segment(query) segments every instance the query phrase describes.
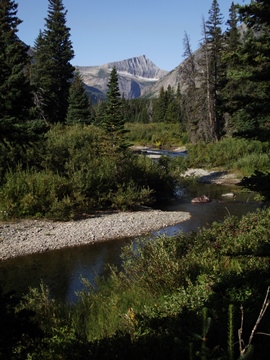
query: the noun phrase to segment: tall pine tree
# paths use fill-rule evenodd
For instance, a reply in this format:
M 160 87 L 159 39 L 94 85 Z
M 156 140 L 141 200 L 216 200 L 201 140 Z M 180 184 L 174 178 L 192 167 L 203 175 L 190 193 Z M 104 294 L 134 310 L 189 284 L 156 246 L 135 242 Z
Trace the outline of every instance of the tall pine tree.
M 222 87 L 221 91 L 222 103 L 222 107 L 224 115 L 226 120 L 224 126 L 225 133 L 230 136 L 234 134 L 235 129 L 235 125 L 232 119 L 231 115 L 235 108 L 235 100 L 233 99 L 234 95 L 235 89 L 238 85 L 236 80 L 231 77 L 231 75 L 237 67 L 239 62 L 239 50 L 242 45 L 241 36 L 238 25 L 239 19 L 237 8 L 233 1 L 229 10 L 229 18 L 226 24 L 228 26 L 224 34 L 225 46 L 223 50 L 222 59 L 223 66 L 224 70 L 224 74 Z
M 187 57 L 185 68 L 185 75 L 188 80 L 188 84 L 186 93 L 184 97 L 183 110 L 186 120 L 190 140 L 194 142 L 199 140 L 208 141 L 216 141 L 220 139 L 223 133 L 223 115 L 221 109 L 221 100 L 220 93 L 223 73 L 222 60 L 222 52 L 224 45 L 222 31 L 221 27 L 223 18 L 222 17 L 217 0 L 213 0 L 212 5 L 209 11 L 209 17 L 207 21 L 203 18 L 202 25 L 202 30 L 203 38 L 200 45 L 200 49 L 196 55 L 196 65 L 194 62 L 194 56 L 191 52 L 188 38 L 185 36 L 185 54 Z
M 240 19 L 245 22 L 249 29 L 243 43 L 238 50 L 237 62 L 235 62 L 235 66 L 228 75 L 229 79 L 234 86 L 231 94 L 233 106 L 231 110 L 232 117 L 237 133 L 242 136 L 257 138 L 265 140 L 269 140 L 270 116 L 270 6 L 269 1 L 263 0 L 258 0 L 239 8 Z
M 125 121 L 123 107 L 123 101 L 120 93 L 118 81 L 118 76 L 117 72 L 116 67 L 113 67 L 110 76 L 108 84 L 107 97 L 103 119 L 102 125 L 107 135 L 112 141 L 114 146 L 120 149 L 124 149 L 128 146 L 125 140 L 125 133 L 128 131 L 124 129 Z
M 66 16 L 67 12 L 64 8 L 62 0 L 49 0 L 48 16 L 45 20 L 45 30 L 38 35 L 35 46 L 34 62 L 32 72 L 32 83 L 35 88 L 36 108 L 38 116 L 45 119 L 49 123 L 64 123 L 66 119 L 68 106 L 69 89 L 75 68 L 69 63 L 74 56 L 74 53 L 70 39 L 70 29 L 66 25 Z
M 183 76 L 183 80 L 185 85 L 185 90 L 181 99 L 182 120 L 185 125 L 187 133 L 188 133 L 189 141 L 194 142 L 200 139 L 200 132 L 198 127 L 199 121 L 197 120 L 201 118 L 200 110 L 201 112 L 200 100 L 200 95 L 198 86 L 195 84 L 198 79 L 198 72 L 196 59 L 191 47 L 190 39 L 186 31 L 183 40 L 184 51 L 183 55 L 184 59 L 182 72 Z
M 22 22 L 16 15 L 18 6 L 14 1 L 8 0 L 1 0 L 0 3 L 0 142 L 11 142 L 13 141 L 20 142 L 20 136 L 25 131 L 26 123 L 29 118 L 29 112 L 32 102 L 32 95 L 29 80 L 27 75 L 27 71 L 30 61 L 29 57 L 27 53 L 28 49 L 18 38 L 16 34 L 18 25 Z
M 219 96 L 222 67 L 221 62 L 222 50 L 224 46 L 221 26 L 223 22 L 223 20 L 217 0 L 213 0 L 211 8 L 209 11 L 209 17 L 205 25 L 205 42 L 204 46 L 207 48 L 208 54 L 207 64 L 208 70 L 207 83 L 206 85 L 207 89 L 208 115 L 210 135 L 210 139 L 215 140 L 219 140 L 222 134 L 222 114 L 220 110 L 220 100 Z
M 70 87 L 68 102 L 68 110 L 66 122 L 69 126 L 76 123 L 85 124 L 89 124 L 91 120 L 90 117 L 90 106 L 83 82 L 80 74 L 76 70 L 73 81 Z

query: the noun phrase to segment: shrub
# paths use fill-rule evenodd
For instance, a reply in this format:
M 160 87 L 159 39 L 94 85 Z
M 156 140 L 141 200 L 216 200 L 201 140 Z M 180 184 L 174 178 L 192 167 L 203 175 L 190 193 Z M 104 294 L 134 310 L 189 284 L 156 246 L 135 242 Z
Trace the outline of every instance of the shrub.
M 259 141 L 242 139 L 228 138 L 230 139 L 225 139 L 217 143 L 201 143 L 194 145 L 187 145 L 189 157 L 188 158 L 190 166 L 215 167 L 224 167 L 230 169 L 234 169 L 242 171 L 244 175 L 249 175 L 257 169 L 262 168 L 262 170 L 268 168 L 270 164 L 268 153 L 268 145 Z
M 177 146 L 181 145 L 181 139 L 182 133 L 180 124 L 151 123 L 147 124 L 135 123 L 126 123 L 125 128 L 130 131 L 127 136 L 129 141 L 134 143 L 143 144 L 147 144 L 153 146 L 157 146 L 157 144 L 160 146 Z
M 0 192 L 2 212 L 4 211 L 11 217 L 37 217 L 51 214 L 52 217 L 55 217 L 55 208 L 61 204 L 61 207 L 66 210 L 61 214 L 60 218 L 70 217 L 71 212 L 71 208 L 68 204 L 68 199 L 72 194 L 72 188 L 66 179 L 49 171 L 42 171 L 38 172 L 34 170 L 23 171 L 19 169 L 15 172 L 9 172 L 6 176 L 6 181 Z
M 155 163 L 151 160 L 133 153 L 127 149 L 119 152 L 110 142 L 104 142 L 104 133 L 93 125 L 85 126 L 76 125 L 68 127 L 57 125 L 47 133 L 47 141 L 44 145 L 44 156 L 38 168 L 34 166 L 28 169 L 20 167 L 12 171 L 7 172 L 0 192 L 2 217 L 44 217 L 58 219 L 69 219 L 81 214 L 101 209 L 116 208 L 120 210 L 133 208 L 152 203 L 162 197 L 167 197 L 173 195 L 175 184 L 174 178 L 169 174 L 169 165 L 161 162 Z

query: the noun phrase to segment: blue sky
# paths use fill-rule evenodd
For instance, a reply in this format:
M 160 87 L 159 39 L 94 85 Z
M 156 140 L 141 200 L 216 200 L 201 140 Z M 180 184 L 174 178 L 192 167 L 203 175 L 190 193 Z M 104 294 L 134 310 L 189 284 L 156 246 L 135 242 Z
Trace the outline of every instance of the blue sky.
M 202 36 L 201 31 L 202 17 L 208 20 L 208 12 L 212 4 L 212 0 L 92 0 L 63 0 L 63 4 L 68 11 L 67 16 L 67 24 L 71 29 L 71 39 L 75 53 L 75 57 L 72 61 L 73 66 L 86 66 L 101 65 L 109 62 L 118 61 L 141 55 L 145 55 L 159 67 L 165 70 L 171 70 L 178 66 L 183 59 L 183 41 L 185 30 L 189 36 L 193 50 L 197 49 Z M 48 9 L 48 0 L 14 0 L 18 5 L 18 11 L 17 15 L 23 22 L 19 27 L 18 35 L 23 41 L 32 47 L 40 29 L 43 31 Z M 232 0 L 218 0 L 219 6 L 225 22 L 227 21 Z M 235 0 L 235 3 L 250 4 L 250 0 Z

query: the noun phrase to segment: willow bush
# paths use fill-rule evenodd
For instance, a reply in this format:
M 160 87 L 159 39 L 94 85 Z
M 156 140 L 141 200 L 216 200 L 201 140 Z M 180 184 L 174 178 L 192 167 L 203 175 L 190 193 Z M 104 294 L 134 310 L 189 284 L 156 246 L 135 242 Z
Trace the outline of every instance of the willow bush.
M 217 143 L 201 143 L 194 145 L 187 145 L 188 151 L 188 157 L 190 166 L 199 166 L 211 168 L 216 167 L 221 167 L 232 170 L 239 170 L 244 175 L 250 175 L 257 170 L 264 170 L 269 169 L 270 164 L 269 151 L 269 144 L 254 140 L 239 139 L 233 138 L 227 138 L 229 139 L 224 139 Z
M 158 147 L 161 146 L 179 146 L 182 144 L 181 139 L 183 135 L 180 124 L 153 123 L 144 124 L 140 123 L 126 123 L 125 128 L 129 131 L 127 135 L 130 142 L 141 145 L 149 145 Z
M 120 210 L 135 209 L 142 205 L 149 205 L 163 197 L 171 196 L 174 192 L 175 180 L 168 170 L 168 166 L 164 166 L 161 162 L 154 162 L 150 159 L 135 154 L 128 149 L 120 151 L 113 146 L 104 135 L 102 130 L 92 125 L 86 126 L 76 125 L 68 127 L 56 124 L 47 134 L 47 138 L 43 145 L 43 154 L 37 157 L 37 161 L 26 168 L 20 166 L 5 173 L 3 184 L 0 190 L 0 208 L 2 217 L 44 217 L 62 219 L 70 219 L 85 213 L 101 209 L 115 208 Z

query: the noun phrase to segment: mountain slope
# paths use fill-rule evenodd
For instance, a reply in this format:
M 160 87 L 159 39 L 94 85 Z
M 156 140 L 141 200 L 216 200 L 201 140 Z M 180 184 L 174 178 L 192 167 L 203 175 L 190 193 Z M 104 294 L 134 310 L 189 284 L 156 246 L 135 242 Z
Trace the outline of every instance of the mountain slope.
M 186 65 L 186 58 L 174 69 L 161 78 L 155 83 L 150 87 L 143 89 L 142 94 L 143 97 L 152 98 L 159 96 L 159 92 L 162 86 L 166 90 L 169 85 L 175 89 L 180 85 L 181 92 L 185 92 L 186 85 L 185 74 L 184 69 Z M 200 70 L 199 60 L 203 55 L 201 47 L 197 49 L 197 50 L 193 52 L 194 61 L 196 65 L 197 70 Z M 240 35 L 241 39 L 244 39 L 247 31 L 247 27 L 245 24 L 241 24 L 238 28 Z
M 181 92 L 183 92 L 186 86 L 185 73 L 184 69 L 186 65 L 186 60 L 182 61 L 177 67 L 168 73 L 160 79 L 154 84 L 146 89 L 143 90 L 142 95 L 144 97 L 150 98 L 154 98 L 159 96 L 159 92 L 162 86 L 165 90 L 167 89 L 169 85 L 176 90 L 179 84 Z M 195 63 L 198 65 L 198 61 L 202 54 L 201 49 L 197 49 L 193 54 Z
M 120 93 L 124 95 L 126 99 L 137 98 L 141 96 L 144 91 L 151 86 L 168 73 L 168 72 L 159 68 L 144 55 L 120 61 L 110 63 L 99 66 L 77 66 L 76 68 L 80 73 L 85 84 L 88 92 L 93 94 L 98 98 L 106 97 L 107 86 L 112 68 L 115 66 L 117 70 L 119 82 L 119 87 Z

